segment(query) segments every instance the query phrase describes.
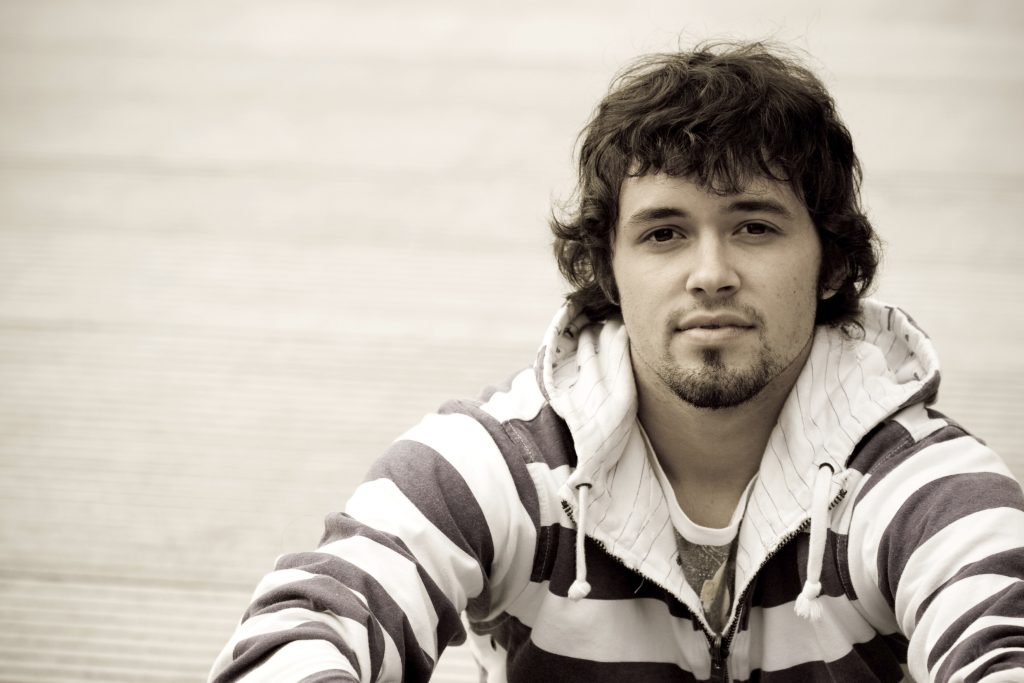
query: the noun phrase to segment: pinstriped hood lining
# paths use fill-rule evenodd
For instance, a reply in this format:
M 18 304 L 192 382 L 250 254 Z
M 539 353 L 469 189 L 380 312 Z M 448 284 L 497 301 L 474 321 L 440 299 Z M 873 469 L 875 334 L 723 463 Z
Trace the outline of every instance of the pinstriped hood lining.
M 778 423 L 770 436 L 740 532 L 736 584 L 743 587 L 769 554 L 808 520 L 815 471 L 823 464 L 834 469 L 829 498 L 838 495 L 848 475 L 845 466 L 857 443 L 875 426 L 910 403 L 935 394 L 939 376 L 938 358 L 927 336 L 900 309 L 872 300 L 864 301 L 863 338 L 856 340 L 833 328 L 818 327 L 808 359 L 782 409 Z M 556 315 L 545 336 L 540 375 L 553 409 L 565 420 L 573 436 L 579 464 L 561 491 L 563 500 L 575 511 L 577 485 L 591 484 L 586 533 L 631 568 L 651 578 L 693 608 L 699 603 L 673 560 L 675 547 L 667 505 L 654 473 L 648 467 L 636 418 L 637 400 L 626 329 L 619 317 L 596 323 L 564 306 Z

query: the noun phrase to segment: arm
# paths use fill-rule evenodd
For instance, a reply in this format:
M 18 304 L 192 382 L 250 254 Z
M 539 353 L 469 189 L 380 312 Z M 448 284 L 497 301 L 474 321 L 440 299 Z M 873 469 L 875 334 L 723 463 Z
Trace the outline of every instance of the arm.
M 432 415 L 390 447 L 346 505 L 345 512 L 329 516 L 317 551 L 284 555 L 256 589 L 252 604 L 211 670 L 210 681 L 362 681 L 426 681 L 445 645 L 462 642 L 465 635 L 459 616 L 465 608 L 486 613 L 492 604 L 528 581 L 536 537 L 535 512 L 526 508 L 517 493 L 527 466 L 513 454 L 502 453 L 483 426 L 464 414 Z
M 947 426 L 878 464 L 858 502 L 850 530 L 851 575 L 862 607 L 877 615 L 875 623 L 888 621 L 909 640 L 907 656 L 911 675 L 918 681 L 971 682 L 1024 681 L 1024 494 L 1003 463 L 992 451 L 956 427 Z

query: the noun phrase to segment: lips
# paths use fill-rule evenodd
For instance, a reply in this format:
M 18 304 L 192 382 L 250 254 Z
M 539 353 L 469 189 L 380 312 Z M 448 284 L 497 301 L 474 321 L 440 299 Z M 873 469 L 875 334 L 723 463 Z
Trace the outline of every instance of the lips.
M 744 317 L 736 314 L 726 313 L 711 314 L 707 313 L 700 313 L 687 316 L 677 328 L 684 332 L 695 329 L 701 329 L 712 330 L 726 328 L 753 329 L 754 325 Z

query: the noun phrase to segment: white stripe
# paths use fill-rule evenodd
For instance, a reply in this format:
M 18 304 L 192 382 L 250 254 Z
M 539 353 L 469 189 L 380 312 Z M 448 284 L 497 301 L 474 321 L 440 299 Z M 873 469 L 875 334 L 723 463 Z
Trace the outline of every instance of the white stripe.
M 479 594 L 483 587 L 483 580 L 480 566 L 475 559 L 459 547 L 425 517 L 422 513 L 401 491 L 392 480 L 378 479 L 360 485 L 346 505 L 345 511 L 356 519 L 376 529 L 402 538 L 411 551 L 433 580 L 461 612 L 468 599 Z M 373 575 L 382 583 L 387 585 L 387 575 Z
M 1024 528 L 1024 511 L 1006 508 L 995 508 L 976 512 L 954 522 L 927 540 L 910 557 L 902 573 L 895 598 L 895 611 L 900 620 L 903 633 L 912 633 L 916 626 L 916 614 L 921 603 L 934 593 L 936 589 L 963 567 L 999 552 L 1021 547 L 1023 541 L 1020 530 Z M 985 575 L 966 579 L 960 582 L 974 586 L 974 593 L 964 593 L 956 585 L 946 588 L 935 602 L 954 604 L 957 612 L 996 591 L 984 591 L 988 585 L 1005 587 L 1007 577 Z M 929 608 L 929 613 L 935 606 L 934 602 Z
M 477 666 L 473 680 L 478 680 L 484 683 L 507 683 L 507 651 L 489 635 L 479 635 L 468 629 L 467 645 Z M 465 680 L 470 680 L 468 673 Z M 486 672 L 486 678 L 483 677 L 483 672 Z
M 710 658 L 708 640 L 688 619 L 672 617 L 664 601 L 642 598 L 623 600 L 587 600 L 573 601 L 549 593 L 544 602 L 546 618 L 533 626 L 531 640 L 541 649 L 558 655 L 600 662 L 644 662 L 673 663 L 695 674 L 696 678 L 707 678 L 710 673 Z
M 402 555 L 365 537 L 354 536 L 321 546 L 318 552 L 334 555 L 356 566 L 379 581 L 404 614 L 410 623 L 419 646 L 433 659 L 437 659 L 437 642 L 436 635 L 438 620 L 430 599 L 419 577 L 415 564 Z
M 880 632 L 888 632 L 897 628 L 891 611 L 878 587 L 877 558 L 878 546 L 891 521 L 908 498 L 929 482 L 948 475 L 978 472 L 991 472 L 1009 476 L 1006 466 L 988 449 L 969 436 L 934 444 L 909 458 L 893 471 L 886 474 L 856 505 L 849 532 L 849 572 L 860 604 L 871 616 Z M 875 477 L 864 479 L 865 484 Z M 856 496 L 856 490 L 850 494 Z
M 384 642 L 384 653 L 381 664 L 381 668 L 378 674 L 377 681 L 399 681 L 403 679 L 404 673 L 404 669 L 399 651 L 395 642 L 388 632 L 382 629 L 382 634 Z M 370 667 L 363 667 L 363 681 L 369 683 Z M 433 657 L 435 665 L 437 661 L 437 657 Z
M 1014 582 L 1013 578 L 985 575 L 966 578 L 945 589 L 941 598 L 932 603 L 917 627 L 918 633 L 911 639 L 907 655 L 908 665 L 917 676 L 924 675 L 927 681 L 927 660 L 937 639 L 942 636 L 947 626 L 963 615 L 967 607 L 985 599 Z
M 295 582 L 307 580 L 319 576 L 304 570 L 303 569 L 289 569 L 275 570 L 263 576 L 254 591 L 251 603 L 255 603 L 257 599 L 266 593 L 285 585 Z
M 916 442 L 949 425 L 947 421 L 936 418 L 931 418 L 927 413 L 926 407 L 922 404 L 914 404 L 896 415 L 893 419 L 906 429 Z
M 508 391 L 495 393 L 480 407 L 496 419 L 503 422 L 513 419 L 529 420 L 537 415 L 546 402 L 537 384 L 534 368 L 528 368 L 518 373 L 513 379 Z
M 516 598 L 514 602 L 507 607 L 507 613 L 516 618 L 525 625 L 531 628 L 535 625 L 538 615 L 544 614 L 544 603 L 550 594 L 549 581 L 530 582 Z
M 930 605 L 917 627 L 917 632 L 911 642 L 908 651 L 908 663 L 922 671 L 938 639 L 944 635 L 949 626 L 961 618 L 966 610 L 1018 580 L 1008 577 L 1002 582 L 999 577 L 987 575 L 967 578 L 948 588 Z M 931 553 L 943 552 L 956 559 L 968 551 L 963 540 L 975 534 L 976 525 L 986 520 L 976 515 L 972 515 L 951 526 L 928 542 L 937 541 Z M 978 541 L 993 553 L 993 548 L 1004 549 L 1002 539 L 1014 533 L 1001 528 L 1001 533 L 997 538 Z M 993 617 L 983 617 L 970 626 L 960 638 L 977 630 L 977 625 Z M 1017 512 L 1017 529 L 1024 521 L 1024 513 Z M 944 539 L 937 539 L 941 534 L 948 545 L 945 550 L 939 544 Z M 1010 622 L 1014 619 L 999 617 L 997 619 Z
M 756 607 L 750 610 L 748 628 L 737 634 L 732 649 L 736 655 L 746 652 L 760 653 L 760 661 L 745 661 L 738 656 L 734 657 L 732 674 L 739 679 L 749 678 L 752 668 L 759 668 L 765 672 L 782 670 L 811 661 L 833 662 L 849 654 L 854 644 L 869 642 L 877 633 L 845 596 L 822 596 L 818 598 L 823 614 L 821 621 L 813 622 L 795 615 L 792 602 L 768 608 Z M 750 640 L 752 632 L 759 638 L 771 638 L 771 647 L 764 647 L 762 642 Z
M 998 648 L 986 652 L 970 664 L 955 672 L 949 679 L 949 683 L 962 683 L 973 673 L 991 660 L 1006 653 L 1019 652 L 1021 648 Z M 1019 667 L 1013 669 L 990 673 L 980 680 L 979 683 L 1020 683 L 1024 678 L 1024 668 Z
M 558 502 L 558 491 L 568 478 L 571 473 L 571 467 L 565 464 L 554 469 L 549 468 L 545 463 L 529 463 L 527 467 L 538 493 L 539 511 L 539 525 L 543 527 L 558 523 L 571 528 L 572 526 L 562 507 Z
M 344 658 L 340 658 L 336 649 L 325 641 L 313 640 L 291 641 L 278 649 L 274 655 L 248 674 L 239 679 L 239 683 L 288 683 L 300 681 L 306 677 L 320 672 L 338 669 L 345 671 L 358 678 L 354 670 Z M 363 681 L 369 680 L 364 676 Z
M 529 580 L 536 543 L 536 530 L 516 490 L 513 478 L 500 451 L 484 427 L 471 417 L 461 414 L 429 415 L 417 426 L 405 434 L 403 438 L 417 441 L 431 448 L 447 460 L 458 472 L 474 495 L 482 510 L 492 537 L 495 553 L 490 575 L 493 605 L 500 610 L 503 602 L 518 592 Z
M 350 647 L 359 661 L 359 665 L 368 677 L 370 662 L 367 631 L 362 624 L 351 619 L 340 617 L 330 612 L 316 612 L 301 608 L 287 608 L 278 611 L 257 615 L 240 624 L 216 660 L 211 673 L 211 678 L 221 671 L 232 661 L 235 648 L 240 642 L 247 639 L 289 630 L 310 622 L 324 623 L 338 634 Z M 290 659 L 304 656 L 293 649 L 281 648 L 264 664 L 247 676 L 243 680 L 262 681 L 277 681 L 276 672 L 289 671 L 294 664 Z M 335 647 L 326 641 L 318 640 L 305 640 L 300 642 L 319 643 L 321 647 L 316 648 L 316 667 L 302 675 L 308 675 L 322 670 L 341 669 L 354 672 L 352 665 Z
M 956 646 L 974 634 L 987 628 L 997 626 L 1016 626 L 1024 631 L 1024 618 L 1014 618 L 1003 616 L 990 616 L 980 618 L 975 621 L 967 628 L 950 648 L 936 662 L 932 670 L 938 671 L 947 657 L 956 649 Z M 984 683 L 988 683 L 990 679 L 986 678 Z

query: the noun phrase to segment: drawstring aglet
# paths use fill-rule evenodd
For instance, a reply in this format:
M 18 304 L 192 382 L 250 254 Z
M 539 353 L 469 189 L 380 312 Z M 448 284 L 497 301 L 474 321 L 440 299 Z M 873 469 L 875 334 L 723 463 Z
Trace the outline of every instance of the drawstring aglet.
M 820 582 L 807 581 L 797 599 L 794 608 L 795 613 L 800 617 L 815 622 L 819 621 L 822 616 L 822 608 L 818 598 L 820 594 L 821 588 Z

